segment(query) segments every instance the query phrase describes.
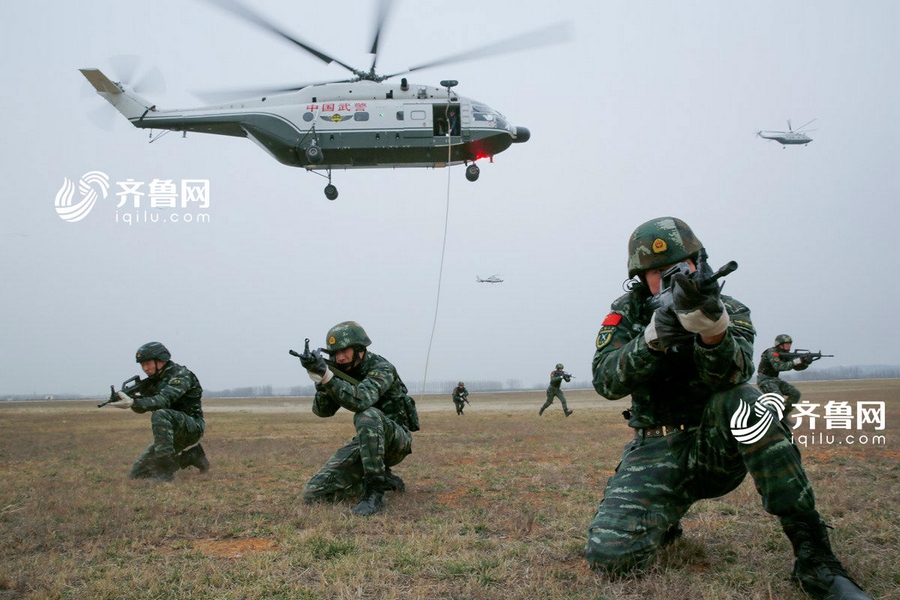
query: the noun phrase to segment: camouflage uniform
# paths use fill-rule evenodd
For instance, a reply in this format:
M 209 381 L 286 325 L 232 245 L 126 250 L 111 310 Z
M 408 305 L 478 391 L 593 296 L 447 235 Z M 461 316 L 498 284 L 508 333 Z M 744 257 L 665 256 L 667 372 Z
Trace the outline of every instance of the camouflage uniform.
M 567 416 L 573 412 L 568 410 L 565 396 L 561 389 L 561 384 L 563 380 L 570 382 L 570 376 L 563 371 L 562 368 L 558 368 L 550 373 L 550 383 L 546 391 L 547 397 L 546 401 L 539 411 L 539 415 L 542 415 L 545 410 L 551 406 L 555 398 L 559 398 L 565 414 Z
M 132 410 L 137 413 L 152 412 L 151 422 L 154 440 L 132 466 L 130 475 L 134 478 L 145 478 L 171 474 L 175 470 L 194 464 L 195 454 L 202 453 L 198 445 L 182 453 L 187 448 L 199 442 L 206 427 L 201 406 L 202 388 L 196 376 L 187 368 L 169 360 L 157 374 L 149 378 L 141 389 L 141 396 L 134 399 Z
M 358 497 L 364 493 L 366 480 L 375 477 L 391 479 L 389 467 L 399 464 L 411 451 L 412 438 L 410 431 L 417 429 L 407 407 L 412 400 L 407 394 L 407 389 L 392 363 L 377 355 L 367 351 L 359 364 L 346 374 L 359 381 L 357 386 L 336 376 L 323 385 L 318 383 L 312 411 L 319 417 L 331 417 L 342 407 L 354 413 L 354 424 L 357 434 L 351 441 L 337 451 L 307 483 L 303 492 L 304 502 L 333 501 Z
M 464 414 L 463 411 L 468 396 L 468 392 L 464 385 L 459 385 L 452 391 L 452 398 L 455 405 L 457 414 L 460 415 Z
M 794 405 L 799 401 L 801 394 L 797 388 L 786 381 L 779 379 L 779 372 L 793 370 L 805 370 L 809 365 L 802 360 L 799 365 L 792 360 L 785 360 L 779 357 L 779 348 L 775 346 L 765 350 L 761 357 L 758 370 L 757 385 L 760 391 L 764 393 L 779 393 L 785 400 L 785 415 L 789 414 Z
M 711 347 L 702 343 L 699 334 L 686 333 L 663 350 L 651 348 L 647 339 L 657 342 L 649 326 L 655 311 L 644 274 L 690 258 L 696 263 L 702 246 L 684 222 L 668 217 L 640 225 L 629 242 L 629 276 L 640 276 L 642 281 L 614 302 L 599 331 L 592 364 L 594 389 L 609 400 L 631 395 L 632 406 L 626 414 L 636 436 L 625 445 L 623 456 L 608 484 L 588 533 L 586 556 L 591 567 L 616 572 L 644 565 L 660 547 L 681 534 L 680 519 L 696 500 L 721 496 L 736 488 L 750 471 L 766 511 L 779 517 L 783 526 L 819 530 L 820 520 L 815 508 L 814 495 L 801 464 L 800 456 L 774 409 L 757 401 L 761 394 L 747 383 L 753 372 L 753 343 L 755 335 L 748 308 L 731 297 L 720 295 L 727 320 L 719 343 Z

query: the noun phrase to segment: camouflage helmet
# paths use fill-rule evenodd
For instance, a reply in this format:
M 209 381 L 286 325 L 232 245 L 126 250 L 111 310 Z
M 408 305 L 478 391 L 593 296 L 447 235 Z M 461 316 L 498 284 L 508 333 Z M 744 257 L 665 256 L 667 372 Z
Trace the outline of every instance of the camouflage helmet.
M 464 382 L 460 381 L 459 383 L 458 381 L 458 387 L 465 387 L 465 386 Z
M 652 269 L 656 269 L 681 262 L 689 258 L 695 259 L 702 246 L 688 225 L 681 220 L 673 217 L 662 217 L 648 221 L 637 227 L 630 237 L 628 245 L 628 268 L 629 278 Z
M 564 369 L 564 365 L 561 363 L 557 363 L 556 365 L 556 369 L 559 370 L 560 370 Z
M 325 349 L 328 353 L 333 354 L 343 349 L 356 346 L 367 347 L 372 343 L 361 325 L 354 321 L 346 321 L 336 325 L 329 330 L 326 337 L 326 345 Z
M 786 343 L 792 344 L 792 339 L 790 335 L 785 334 L 781 334 L 775 337 L 775 343 L 776 346 Z
M 136 352 L 136 362 L 139 363 L 150 360 L 159 360 L 165 362 L 171 359 L 171 354 L 163 344 L 159 342 L 150 342 L 141 346 Z

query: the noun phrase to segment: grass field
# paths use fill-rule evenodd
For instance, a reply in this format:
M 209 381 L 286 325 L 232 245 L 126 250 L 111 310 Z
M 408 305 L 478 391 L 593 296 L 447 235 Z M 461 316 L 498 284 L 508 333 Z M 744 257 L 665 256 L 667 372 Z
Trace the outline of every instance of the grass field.
M 775 518 L 765 513 L 750 480 L 727 497 L 697 503 L 683 521 L 685 536 L 663 552 L 645 575 L 612 580 L 589 570 L 583 557 L 587 527 L 630 433 L 620 414 L 625 401 L 607 402 L 592 392 L 566 391 L 575 414 L 565 419 L 558 403 L 538 418 L 543 393 L 472 394 L 465 416 L 456 416 L 449 395 L 419 400 L 423 430 L 414 435 L 414 452 L 394 470 L 408 483 L 405 494 L 390 494 L 387 510 L 367 519 L 352 517 L 349 504 L 305 506 L 299 501 L 303 484 L 353 432 L 350 414 L 342 410 L 332 419 L 318 419 L 309 411 L 310 399 L 204 400 L 208 426 L 203 444 L 213 466 L 208 474 L 182 470 L 172 484 L 128 480 L 130 465 L 151 439 L 149 416 L 111 409 L 98 410 L 89 402 L 1 403 L 0 417 L 0 598 L 319 599 L 365 598 L 534 599 L 758 599 L 799 600 L 806 597 L 787 580 L 794 558 Z M 888 403 L 884 444 L 818 444 L 802 448 L 806 468 L 817 494 L 820 512 L 834 528 L 832 542 L 844 565 L 875 599 L 900 599 L 900 380 L 799 383 L 805 400 L 813 402 L 870 400 Z

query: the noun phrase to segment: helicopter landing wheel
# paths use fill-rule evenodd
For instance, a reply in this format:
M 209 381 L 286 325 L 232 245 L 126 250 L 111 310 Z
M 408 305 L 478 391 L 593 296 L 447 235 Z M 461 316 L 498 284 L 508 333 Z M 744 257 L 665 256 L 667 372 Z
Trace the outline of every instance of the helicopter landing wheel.
M 318 164 L 322 162 L 323 158 L 323 154 L 321 148 L 315 145 L 311 145 L 306 149 L 305 154 L 308 161 L 312 164 Z
M 480 172 L 480 168 L 474 163 L 466 167 L 465 173 L 466 179 L 471 182 L 475 182 L 479 178 Z
M 333 201 L 337 199 L 338 195 L 338 191 L 335 185 L 329 183 L 324 190 L 325 195 L 328 200 Z

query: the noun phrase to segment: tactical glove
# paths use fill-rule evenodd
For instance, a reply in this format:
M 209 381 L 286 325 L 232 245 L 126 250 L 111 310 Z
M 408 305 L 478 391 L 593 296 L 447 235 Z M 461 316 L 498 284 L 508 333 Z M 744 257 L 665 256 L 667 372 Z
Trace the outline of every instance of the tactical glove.
M 134 401 L 130 396 L 121 391 L 117 392 L 117 396 L 119 400 L 110 403 L 109 406 L 122 409 L 129 409 L 133 407 Z
M 664 352 L 674 345 L 685 343 L 693 339 L 693 335 L 684 328 L 675 314 L 670 308 L 660 308 L 653 313 L 651 320 L 644 331 L 644 338 L 650 348 L 657 351 Z
M 673 297 L 675 312 L 679 321 L 685 330 L 706 337 L 711 337 L 722 333 L 727 329 L 730 319 L 720 298 L 720 288 L 715 284 L 704 290 L 688 277 L 682 274 L 676 274 L 673 279 Z
M 301 364 L 307 371 L 310 378 L 315 384 L 326 384 L 333 376 L 319 350 L 318 349 L 308 353 L 302 354 L 300 358 Z
M 309 351 L 308 345 L 306 351 L 299 355 L 299 359 L 303 368 L 307 370 L 314 369 L 318 364 L 319 360 L 321 360 L 321 355 L 319 350 Z

